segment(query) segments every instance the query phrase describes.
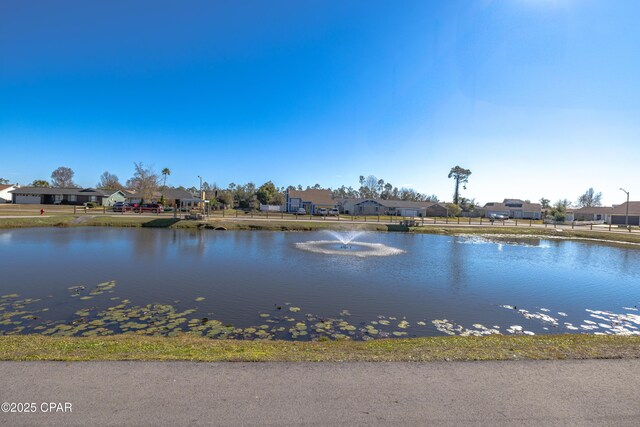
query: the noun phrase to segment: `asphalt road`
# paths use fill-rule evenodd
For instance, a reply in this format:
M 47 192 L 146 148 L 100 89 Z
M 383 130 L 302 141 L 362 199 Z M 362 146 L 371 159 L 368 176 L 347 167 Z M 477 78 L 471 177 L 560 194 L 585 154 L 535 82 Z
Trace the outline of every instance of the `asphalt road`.
M 162 426 L 195 425 L 488 425 L 577 425 L 636 426 L 640 424 L 640 360 L 590 360 L 586 361 L 537 361 L 420 363 L 226 363 L 154 362 L 0 362 L 0 401 L 5 402 L 35 403 L 36 413 L 0 413 L 0 425 L 12 426 L 29 425 L 69 426 L 106 425 Z M 64 412 L 66 402 L 71 405 L 71 412 Z M 48 402 L 61 403 L 51 407 Z

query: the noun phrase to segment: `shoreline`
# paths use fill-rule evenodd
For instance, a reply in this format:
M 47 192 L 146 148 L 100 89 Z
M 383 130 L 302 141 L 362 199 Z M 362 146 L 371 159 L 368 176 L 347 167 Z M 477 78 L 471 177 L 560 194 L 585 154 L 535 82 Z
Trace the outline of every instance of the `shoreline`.
M 407 232 L 415 234 L 456 235 L 468 235 L 512 238 L 540 238 L 585 241 L 600 243 L 625 244 L 635 246 L 640 244 L 640 234 L 619 231 L 597 230 L 585 230 L 536 226 L 488 225 L 427 224 L 417 227 L 412 227 L 400 230 L 396 229 L 394 224 L 379 222 L 324 221 L 263 219 L 232 219 L 216 218 L 205 221 L 198 221 L 175 219 L 171 217 L 90 215 L 52 215 L 39 217 L 14 217 L 4 218 L 0 215 L 0 230 L 9 229 L 48 227 L 62 228 L 67 227 L 99 227 L 197 229 L 216 231 L 252 230 L 259 231 L 308 231 L 325 230 L 348 231 L 355 230 L 385 232 Z
M 269 340 L 214 340 L 185 333 L 177 337 L 157 337 L 126 334 L 107 337 L 53 337 L 41 335 L 0 335 L 0 360 L 24 361 L 31 360 L 85 361 L 92 360 L 184 360 L 205 362 L 222 361 L 265 362 L 344 362 L 367 361 L 443 361 L 545 359 L 640 358 L 640 337 L 616 336 L 604 336 L 581 334 L 522 336 L 495 335 L 484 337 L 431 337 L 378 339 L 370 341 L 328 341 L 300 342 Z M 324 222 L 320 221 L 232 220 L 189 221 L 163 217 L 58 215 L 54 216 L 30 218 L 0 218 L 0 230 L 40 227 L 109 227 L 160 228 L 214 231 L 214 227 L 223 227 L 227 230 L 298 231 L 333 230 L 355 230 L 389 232 L 385 223 Z M 640 236 L 632 233 L 564 229 L 560 232 L 545 227 L 473 226 L 436 224 L 408 229 L 408 233 L 511 238 L 534 238 L 583 241 L 630 246 L 640 245 Z
M 175 337 L 152 337 L 133 334 L 107 337 L 50 337 L 38 335 L 10 335 L 0 336 L 0 360 L 7 361 L 181 361 L 208 362 L 385 362 L 398 361 L 425 362 L 448 361 L 601 359 L 640 359 L 640 336 L 603 336 L 580 334 L 521 336 L 451 337 L 397 338 L 366 341 L 352 341 L 348 340 L 297 342 L 278 340 L 219 340 L 195 336 L 185 333 Z

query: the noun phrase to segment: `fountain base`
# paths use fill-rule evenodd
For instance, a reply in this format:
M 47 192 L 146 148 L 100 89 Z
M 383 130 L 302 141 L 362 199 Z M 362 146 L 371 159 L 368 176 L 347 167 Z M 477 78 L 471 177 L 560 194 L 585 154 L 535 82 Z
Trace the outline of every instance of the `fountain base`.
M 309 252 L 330 255 L 343 255 L 359 257 L 384 256 L 398 255 L 406 251 L 379 243 L 373 243 L 353 241 L 346 244 L 331 240 L 320 240 L 318 241 L 311 241 L 296 243 L 295 246 L 299 249 Z

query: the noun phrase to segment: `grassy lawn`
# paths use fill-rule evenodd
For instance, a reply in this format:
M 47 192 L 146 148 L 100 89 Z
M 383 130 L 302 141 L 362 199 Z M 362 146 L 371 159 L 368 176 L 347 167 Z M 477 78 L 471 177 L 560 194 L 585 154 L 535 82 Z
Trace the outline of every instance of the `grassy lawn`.
M 177 228 L 195 229 L 199 228 L 212 229 L 220 227 L 229 230 L 309 231 L 326 229 L 341 230 L 390 231 L 385 222 L 370 221 L 366 223 L 355 223 L 345 220 L 338 221 L 308 220 L 306 216 L 304 219 L 292 220 L 245 218 L 241 219 L 216 217 L 207 221 L 176 220 L 171 216 L 140 216 L 132 214 L 118 215 L 89 214 L 85 215 L 60 214 L 48 216 L 28 218 L 4 218 L 0 215 L 0 228 L 49 227 L 93 226 Z M 467 222 L 445 224 L 440 222 L 436 224 L 426 221 L 424 226 L 410 227 L 409 232 L 419 233 L 451 235 L 472 234 L 494 235 L 547 236 L 633 243 L 640 244 L 640 235 L 636 230 L 632 234 L 625 231 L 610 231 L 599 229 L 577 229 L 564 228 L 561 232 L 550 226 L 546 228 L 539 226 L 529 227 L 528 221 L 516 227 L 512 225 L 490 225 L 485 222 L 481 227 L 477 223 L 469 227 Z
M 398 339 L 383 339 L 364 342 L 342 341 L 311 342 L 216 340 L 185 334 L 174 338 L 127 335 L 97 338 L 81 337 L 49 337 L 34 335 L 0 336 L 0 360 L 24 361 L 29 360 L 83 361 L 96 360 L 121 360 L 162 361 L 177 360 L 211 362 L 218 361 L 266 362 L 274 361 L 289 362 L 411 361 L 549 359 L 630 358 L 640 358 L 640 337 L 600 336 L 581 334 L 534 336 L 441 337 Z

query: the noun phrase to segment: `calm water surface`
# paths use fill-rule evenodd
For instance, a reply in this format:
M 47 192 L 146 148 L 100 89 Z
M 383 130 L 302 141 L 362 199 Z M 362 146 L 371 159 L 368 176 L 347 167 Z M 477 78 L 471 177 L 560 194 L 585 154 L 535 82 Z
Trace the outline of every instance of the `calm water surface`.
M 285 313 L 289 307 L 300 307 L 299 317 L 310 313 L 319 318 L 337 318 L 344 309 L 349 311 L 348 322 L 359 326 L 383 318 L 407 319 L 407 335 L 440 335 L 431 321 L 442 318 L 469 329 L 475 324 L 500 326 L 502 331 L 512 325 L 522 325 L 524 329 L 536 333 L 573 331 L 563 328 L 564 321 L 576 326 L 591 318 L 586 309 L 633 315 L 640 301 L 640 250 L 636 247 L 615 246 L 588 242 L 539 239 L 514 240 L 394 233 L 366 233 L 355 239 L 360 242 L 379 243 L 405 252 L 383 257 L 362 257 L 313 253 L 299 249 L 295 243 L 333 239 L 327 232 L 280 232 L 97 228 L 0 230 L 0 295 L 19 294 L 19 298 L 44 298 L 34 306 L 50 308 L 38 316 L 45 320 L 71 319 L 75 311 L 87 306 L 105 308 L 114 303 L 109 299 L 116 295 L 137 305 L 154 303 L 171 304 L 180 309 L 197 308 L 193 316 L 212 318 L 243 328 L 264 323 L 259 313 Z M 70 297 L 69 287 L 79 285 L 89 288 L 108 280 L 117 282 L 114 290 L 86 301 Z M 523 316 L 520 309 L 533 313 L 546 313 L 559 321 L 559 325 Z

